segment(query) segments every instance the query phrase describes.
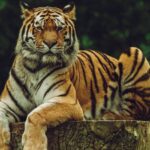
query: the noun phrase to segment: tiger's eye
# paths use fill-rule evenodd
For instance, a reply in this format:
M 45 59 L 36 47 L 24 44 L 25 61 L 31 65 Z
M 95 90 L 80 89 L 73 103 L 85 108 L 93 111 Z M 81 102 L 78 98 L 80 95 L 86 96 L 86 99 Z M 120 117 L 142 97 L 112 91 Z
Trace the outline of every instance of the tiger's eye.
M 58 28 L 57 26 L 57 31 L 59 31 L 63 30 L 63 27 L 59 26 Z
M 42 28 L 40 27 L 36 27 L 36 30 L 41 31 L 42 31 Z

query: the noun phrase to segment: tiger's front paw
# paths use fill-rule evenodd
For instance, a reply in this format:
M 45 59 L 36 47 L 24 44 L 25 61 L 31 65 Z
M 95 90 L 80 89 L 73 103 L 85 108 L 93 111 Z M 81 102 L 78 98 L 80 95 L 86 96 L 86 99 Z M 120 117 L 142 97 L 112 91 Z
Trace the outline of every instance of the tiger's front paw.
M 36 125 L 35 125 L 31 123 L 26 123 L 25 128 L 25 130 L 23 134 L 22 140 L 23 150 L 47 150 L 47 138 L 45 132 L 46 132 L 46 128 Z

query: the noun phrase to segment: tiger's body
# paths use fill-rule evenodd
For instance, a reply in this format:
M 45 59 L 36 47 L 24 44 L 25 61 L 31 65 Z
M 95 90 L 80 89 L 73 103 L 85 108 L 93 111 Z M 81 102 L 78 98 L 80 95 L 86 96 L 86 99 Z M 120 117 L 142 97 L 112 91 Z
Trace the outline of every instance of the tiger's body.
M 4 150 L 10 149 L 9 144 L 10 139 L 9 124 L 10 123 L 21 121 L 22 119 L 26 118 L 25 129 L 22 140 L 24 150 L 47 150 L 47 139 L 45 133 L 49 125 L 53 127 L 68 120 L 99 119 L 142 119 L 143 115 L 148 116 L 144 118 L 149 118 L 150 112 L 150 108 L 149 104 L 150 98 L 150 93 L 149 64 L 141 52 L 141 51 L 136 48 L 131 48 L 126 54 L 122 54 L 119 60 L 116 59 L 105 54 L 89 50 L 85 51 L 79 51 L 78 42 L 73 22 L 75 18 L 74 13 L 74 7 L 68 6 L 62 11 L 61 9 L 50 7 L 42 7 L 31 10 L 23 10 L 25 19 L 18 38 L 16 49 L 16 57 L 11 69 L 9 77 L 1 96 L 0 107 L 0 148 Z M 132 68 L 128 69 L 128 64 L 133 64 Z M 141 117 L 135 117 L 140 116 L 141 112 L 143 113 Z
M 150 67 L 149 63 L 140 50 L 134 47 L 132 47 L 127 51 L 120 56 L 117 67 L 116 67 L 114 75 L 114 80 L 110 80 L 107 90 L 107 95 L 105 99 L 104 109 L 105 111 L 103 115 L 103 119 L 124 120 L 150 120 Z

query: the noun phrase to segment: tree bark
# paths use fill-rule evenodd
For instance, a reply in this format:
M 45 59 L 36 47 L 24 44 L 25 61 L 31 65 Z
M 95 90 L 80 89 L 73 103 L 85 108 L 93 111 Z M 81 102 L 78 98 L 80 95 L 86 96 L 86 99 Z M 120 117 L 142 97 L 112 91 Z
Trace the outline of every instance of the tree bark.
M 150 122 L 142 121 L 85 121 L 81 122 L 67 122 L 55 128 L 49 128 L 47 133 L 48 141 L 48 150 L 150 150 Z M 24 123 L 17 123 L 19 124 L 15 124 L 11 125 L 11 145 L 13 150 L 21 150 L 21 138 L 23 131 L 24 127 Z

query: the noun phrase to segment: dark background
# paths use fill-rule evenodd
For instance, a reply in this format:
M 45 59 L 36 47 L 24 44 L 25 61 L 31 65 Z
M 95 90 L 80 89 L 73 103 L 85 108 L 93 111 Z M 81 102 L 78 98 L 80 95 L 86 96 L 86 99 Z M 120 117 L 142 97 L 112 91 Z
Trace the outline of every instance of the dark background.
M 130 46 L 134 46 L 138 47 L 142 49 L 146 57 L 150 60 L 150 0 L 75 0 L 77 11 L 77 15 L 76 28 L 78 36 L 80 41 L 80 45 L 81 49 L 94 49 L 102 51 L 118 58 L 121 52 Z M 20 26 L 22 21 L 20 17 L 21 15 L 19 4 L 19 0 L 0 0 L 0 91 L 1 91 L 8 76 L 8 72 L 12 63 L 14 56 L 14 50 Z M 45 6 L 47 5 L 52 6 L 57 6 L 61 8 L 65 5 L 68 4 L 69 0 L 26 0 L 30 7 Z

